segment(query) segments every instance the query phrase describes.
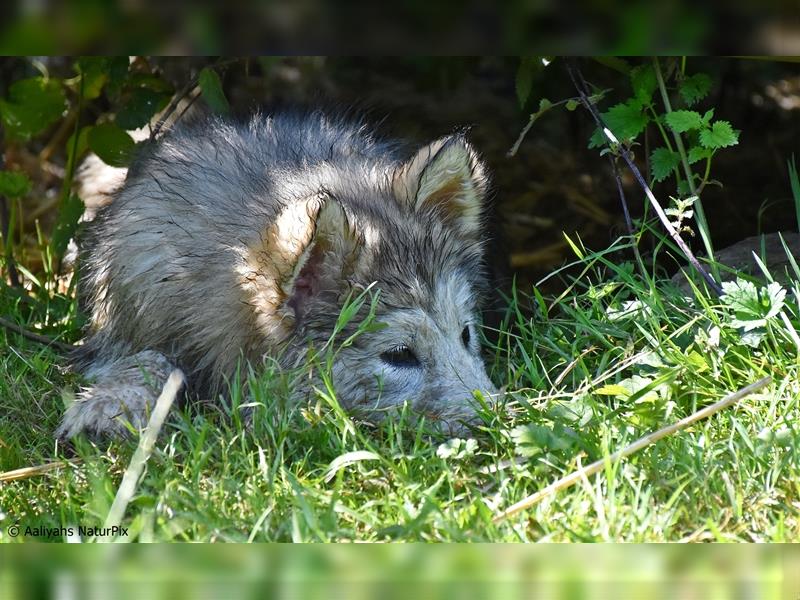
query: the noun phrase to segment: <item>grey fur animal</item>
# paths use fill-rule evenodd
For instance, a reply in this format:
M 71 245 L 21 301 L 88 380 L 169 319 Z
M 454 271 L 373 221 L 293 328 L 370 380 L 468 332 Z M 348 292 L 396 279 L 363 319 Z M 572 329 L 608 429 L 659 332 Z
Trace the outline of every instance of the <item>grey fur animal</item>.
M 182 368 L 191 395 L 216 399 L 234 375 L 241 356 L 256 365 L 266 356 L 277 357 L 285 368 L 301 364 L 309 345 L 328 341 L 347 294 L 373 286 L 379 290 L 376 318 L 387 327 L 365 333 L 339 352 L 331 374 L 343 407 L 375 419 L 408 401 L 413 409 L 450 426 L 473 415 L 473 390 L 496 394 L 481 359 L 476 327 L 485 281 L 482 266 L 481 226 L 487 182 L 484 165 L 461 133 L 441 138 L 404 160 L 397 144 L 380 141 L 363 125 L 317 113 L 257 115 L 244 125 L 211 118 L 175 129 L 140 154 L 114 198 L 87 227 L 81 251 L 79 297 L 90 317 L 87 337 L 74 358 L 74 366 L 94 382 L 66 412 L 58 436 L 125 434 L 124 419 L 141 428 L 172 367 Z M 311 383 L 304 379 L 293 391 L 299 399 L 310 392 Z

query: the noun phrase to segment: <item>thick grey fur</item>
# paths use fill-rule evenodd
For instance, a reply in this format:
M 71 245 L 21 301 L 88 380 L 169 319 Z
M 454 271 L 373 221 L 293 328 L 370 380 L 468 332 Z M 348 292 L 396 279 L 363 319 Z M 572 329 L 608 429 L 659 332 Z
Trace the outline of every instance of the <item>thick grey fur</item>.
M 341 405 L 375 420 L 407 401 L 416 411 L 450 426 L 474 415 L 474 390 L 496 394 L 480 357 L 477 327 L 481 297 L 485 292 L 480 226 L 473 213 L 460 214 L 461 198 L 445 197 L 445 206 L 436 206 L 436 192 L 425 202 L 414 195 L 439 187 L 464 173 L 465 201 L 482 211 L 487 179 L 477 155 L 460 133 L 439 140 L 410 159 L 398 144 L 378 140 L 363 123 L 315 113 L 256 115 L 243 124 L 214 117 L 178 127 L 139 154 L 122 186 L 86 229 L 81 242 L 79 298 L 90 319 L 85 341 L 75 354 L 73 365 L 93 382 L 66 413 L 57 435 L 67 438 L 81 432 L 104 435 L 125 434 L 124 421 L 141 428 L 173 366 L 182 369 L 190 396 L 214 400 L 224 395 L 241 357 L 257 367 L 266 356 L 277 358 L 286 369 L 302 364 L 310 343 L 320 348 L 328 339 L 347 295 L 373 285 L 379 292 L 376 319 L 388 326 L 364 334 L 338 352 L 332 375 Z M 284 236 L 273 227 L 283 211 L 304 202 L 303 219 L 311 221 L 312 239 L 296 257 L 294 272 L 269 254 L 269 236 Z M 400 367 L 387 364 L 380 355 L 403 343 L 413 349 L 420 366 Z M 315 379 L 299 378 L 293 394 L 300 401 L 310 393 Z M 314 282 L 300 293 L 292 286 L 310 279 Z M 300 269 L 313 261 L 317 264 L 308 273 Z M 339 339 L 354 330 L 356 318 Z

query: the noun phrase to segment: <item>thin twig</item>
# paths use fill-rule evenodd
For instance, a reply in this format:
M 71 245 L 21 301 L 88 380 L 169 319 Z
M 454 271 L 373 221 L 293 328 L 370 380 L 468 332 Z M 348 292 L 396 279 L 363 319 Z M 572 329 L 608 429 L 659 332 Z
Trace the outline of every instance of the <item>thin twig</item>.
M 76 461 L 57 461 L 55 462 L 47 463 L 40 465 L 29 467 L 25 467 L 0 473 L 0 482 L 7 482 L 24 479 L 44 474 L 53 470 L 59 469 L 64 467 L 71 462 Z
M 613 147 L 620 147 L 620 155 L 626 163 L 651 203 L 657 215 L 670 236 L 678 246 L 695 269 L 706 281 L 711 289 L 718 295 L 722 295 L 722 289 L 713 277 L 703 268 L 686 243 L 670 222 L 660 204 L 647 184 L 638 168 L 631 158 L 629 152 L 622 148 L 620 143 L 611 130 L 606 126 L 594 105 L 590 102 L 585 80 L 577 66 L 570 61 L 567 61 L 567 71 L 580 96 L 582 104 L 589 111 L 597 125 L 603 133 L 606 139 L 606 143 L 613 152 Z
M 771 383 L 772 378 L 768 376 L 757 381 L 696 412 L 689 416 L 661 429 L 640 438 L 629 446 L 591 464 L 581 468 L 558 480 L 540 491 L 521 500 L 494 517 L 493 522 L 497 523 L 509 517 L 533 506 L 545 498 L 576 483 L 582 479 L 595 474 L 604 468 L 607 464 L 614 463 L 652 444 L 660 439 L 684 429 L 701 420 L 709 417 Z
M 175 369 L 171 373 L 165 384 L 163 389 L 155 404 L 147 426 L 139 441 L 138 446 L 124 475 L 104 524 L 104 530 L 110 530 L 120 525 L 128 505 L 135 492 L 138 482 L 145 465 L 151 454 L 160 431 L 171 407 L 184 381 L 183 373 L 179 369 Z M 98 539 L 98 541 L 110 541 L 112 536 L 108 535 Z
M 27 339 L 53 347 L 64 352 L 68 352 L 73 350 L 75 346 L 58 341 L 46 336 L 27 330 L 4 318 L 0 317 L 0 326 L 1 326 Z
M 636 239 L 628 204 L 625 196 L 619 171 L 617 166 L 615 157 L 609 152 L 609 159 L 616 183 L 625 221 L 638 269 L 642 278 L 647 281 L 646 272 L 642 258 L 638 248 L 638 243 Z
M 150 135 L 149 140 L 151 141 L 155 140 L 167 121 L 177 109 L 181 101 L 198 85 L 199 79 L 199 73 L 189 80 L 184 86 L 172 99 L 153 128 Z M 221 59 L 206 67 L 214 70 L 226 67 L 231 64 L 243 60 L 240 58 L 233 58 L 229 59 Z M 185 108 L 176 121 L 180 119 L 186 111 Z M 192 102 L 196 101 L 196 97 L 190 101 Z

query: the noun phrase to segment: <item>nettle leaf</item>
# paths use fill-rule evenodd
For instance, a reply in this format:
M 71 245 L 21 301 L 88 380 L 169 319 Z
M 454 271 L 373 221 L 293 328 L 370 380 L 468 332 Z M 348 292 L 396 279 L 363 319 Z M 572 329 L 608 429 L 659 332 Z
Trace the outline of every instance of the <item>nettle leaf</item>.
M 713 150 L 705 148 L 698 146 L 696 146 L 689 149 L 688 154 L 688 160 L 689 164 L 693 164 L 700 161 L 711 157 L 713 153 Z
M 652 153 L 650 159 L 651 165 L 651 171 L 655 181 L 660 182 L 667 178 L 673 171 L 675 167 L 679 164 L 680 158 L 679 154 L 664 147 L 655 149 Z
M 568 450 L 576 446 L 578 442 L 577 434 L 572 430 L 557 423 L 553 428 L 542 425 L 532 423 L 527 425 L 515 427 L 511 432 L 511 436 L 516 446 L 516 452 L 522 456 L 532 457 L 545 452 L 561 451 Z
M 715 149 L 732 146 L 738 144 L 739 132 L 734 130 L 729 122 L 725 121 L 716 121 L 711 128 L 700 131 L 700 142 L 703 147 L 710 149 Z
M 657 87 L 657 80 L 655 72 L 652 65 L 639 65 L 630 71 L 630 75 L 632 88 L 637 100 L 644 104 L 648 104 L 651 100 L 653 94 Z
M 201 70 L 198 79 L 198 83 L 201 89 L 204 100 L 214 112 L 225 114 L 230 112 L 230 106 L 224 94 L 220 78 L 218 74 L 212 69 L 207 67 Z
M 736 281 L 722 282 L 723 294 L 720 301 L 734 311 L 735 318 L 731 322 L 731 326 L 743 328 L 747 332 L 766 325 L 767 321 L 778 315 L 784 305 L 786 290 L 777 282 L 770 283 L 766 288 L 759 288 L 752 282 L 738 278 Z
M 625 103 L 615 105 L 602 115 L 603 120 L 606 125 L 620 142 L 632 140 L 644 131 L 650 119 L 643 111 L 643 104 L 633 97 Z M 602 147 L 605 143 L 605 135 L 597 128 L 590 139 L 589 148 Z
M 676 133 L 682 133 L 693 130 L 698 129 L 702 126 L 702 119 L 700 113 L 693 111 L 679 110 L 668 113 L 663 117 L 669 128 Z
M 87 134 L 88 147 L 94 152 L 107 164 L 117 167 L 125 167 L 129 164 L 136 146 L 135 142 L 128 133 L 115 124 L 108 123 L 94 126 Z
M 10 171 L 4 170 L 0 172 L 0 195 L 12 198 L 16 198 L 24 196 L 31 190 L 32 185 L 31 181 L 27 175 L 18 171 Z
M 707 95 L 711 87 L 712 82 L 710 77 L 703 73 L 698 73 L 683 79 L 679 86 L 679 92 L 687 105 L 691 106 L 696 103 Z
M 619 104 L 611 108 L 604 116 L 605 123 L 617 137 L 619 139 L 633 139 L 643 132 L 649 122 L 649 118 L 643 111 L 643 106 L 637 101 L 632 99 L 623 104 Z
M 131 93 L 127 101 L 115 117 L 115 123 L 124 130 L 134 130 L 142 127 L 148 124 L 156 113 L 165 108 L 169 101 L 171 95 L 143 87 L 134 89 Z
M 474 455 L 478 447 L 477 441 L 472 438 L 467 439 L 453 438 L 444 443 L 440 444 L 437 449 L 437 456 L 443 459 L 460 459 Z
M 67 103 L 63 88 L 59 81 L 36 77 L 15 82 L 9 87 L 8 99 L 0 99 L 0 117 L 10 139 L 26 141 L 35 135 L 43 131 L 62 116 L 67 106 Z

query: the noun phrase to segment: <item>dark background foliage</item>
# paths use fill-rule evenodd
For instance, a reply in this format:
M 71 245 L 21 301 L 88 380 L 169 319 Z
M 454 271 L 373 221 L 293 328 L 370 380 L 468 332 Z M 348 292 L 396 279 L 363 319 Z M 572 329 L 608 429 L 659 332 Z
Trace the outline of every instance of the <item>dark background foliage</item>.
M 45 73 L 54 87 L 60 89 L 56 114 L 36 115 L 37 132 L 13 131 L 5 117 L 4 156 L 7 170 L 26 172 L 34 187 L 19 200 L 14 244 L 20 244 L 19 259 L 34 275 L 43 268 L 36 226 L 63 251 L 80 209 L 69 189 L 73 132 L 87 130 L 74 147 L 78 159 L 89 150 L 101 151 L 105 160 L 124 165 L 131 143 L 114 137 L 116 130 L 145 126 L 156 111 L 165 107 L 173 90 L 183 90 L 198 73 L 218 77 L 217 100 L 207 81 L 197 106 L 211 104 L 210 110 L 227 110 L 228 104 L 236 117 L 288 105 L 320 106 L 329 110 L 365 113 L 383 134 L 420 144 L 464 126 L 494 174 L 491 219 L 492 267 L 499 287 L 505 288 L 513 275 L 524 285 L 537 281 L 572 254 L 562 232 L 578 235 L 588 247 L 601 248 L 625 232 L 619 200 L 607 160 L 586 144 L 595 127 L 585 110 L 552 110 L 537 120 L 513 157 L 507 154 L 542 98 L 556 102 L 576 95 L 561 60 L 530 72 L 526 82 L 527 94 L 519 103 L 520 58 L 330 58 L 308 57 L 219 59 L 199 58 L 145 58 L 99 61 L 50 58 L 39 59 L 11 58 L 0 60 L 0 98 L 12 103 L 16 83 Z M 794 228 L 793 210 L 786 162 L 797 150 L 800 126 L 800 64 L 788 61 L 705 58 L 688 60 L 691 71 L 709 74 L 713 86 L 697 109 L 715 108 L 715 118 L 729 121 L 741 132 L 738 145 L 718 154 L 712 177 L 722 185 L 708 185 L 702 197 L 716 249 L 753 234 Z M 599 105 L 604 110 L 630 96 L 628 76 L 608 60 L 580 62 L 589 83 L 608 91 Z M 652 124 L 631 148 L 643 170 L 647 171 L 646 159 L 659 142 Z M 642 194 L 628 174 L 623 179 L 634 218 L 642 216 Z M 655 185 L 656 195 L 667 205 L 675 182 Z M 648 64 L 649 58 L 624 60 L 626 68 Z M 31 99 L 48 92 L 44 89 L 31 92 L 21 102 L 30 108 Z M 84 87 L 81 100 L 78 73 L 82 68 Z M 678 267 L 675 262 L 663 264 L 668 274 Z M 696 238 L 689 238 L 695 250 L 702 250 Z

